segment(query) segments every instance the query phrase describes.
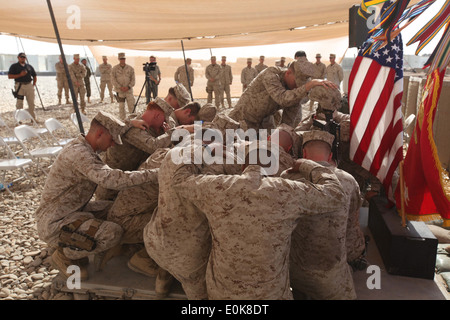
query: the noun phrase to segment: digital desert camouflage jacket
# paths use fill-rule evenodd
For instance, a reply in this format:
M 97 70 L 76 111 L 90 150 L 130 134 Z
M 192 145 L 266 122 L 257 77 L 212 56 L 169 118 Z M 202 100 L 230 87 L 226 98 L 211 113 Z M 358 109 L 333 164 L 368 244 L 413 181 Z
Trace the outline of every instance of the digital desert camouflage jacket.
M 84 136 L 80 135 L 63 149 L 54 162 L 46 180 L 40 203 L 35 215 L 37 221 L 38 229 L 45 228 L 47 234 L 59 231 L 60 227 L 71 221 L 71 213 L 83 210 L 91 199 L 97 186 L 101 186 L 109 189 L 120 190 L 137 185 L 157 180 L 157 170 L 148 170 L 127 172 L 120 170 L 112 169 L 104 163 L 86 140 Z
M 303 160 L 299 170 L 305 178 L 303 181 L 294 181 L 276 177 L 264 177 L 259 166 L 249 165 L 241 175 L 209 175 L 199 174 L 180 179 L 175 179 L 173 187 L 184 201 L 188 201 L 205 214 L 209 224 L 212 238 L 212 247 L 207 267 L 206 280 L 209 299 L 292 299 L 289 282 L 289 253 L 291 235 L 299 218 L 304 215 L 315 215 L 333 211 L 344 204 L 343 190 L 335 175 L 330 170 L 308 160 Z
M 265 117 L 273 115 L 278 109 L 283 109 L 282 123 L 286 123 L 292 127 L 296 127 L 295 120 L 301 108 L 300 102 L 307 94 L 304 86 L 291 90 L 286 87 L 283 78 L 286 71 L 278 67 L 269 67 L 264 72 L 259 74 L 247 88 L 240 98 L 233 110 L 229 114 L 230 117 L 238 122 L 244 120 L 249 128 L 259 129 Z

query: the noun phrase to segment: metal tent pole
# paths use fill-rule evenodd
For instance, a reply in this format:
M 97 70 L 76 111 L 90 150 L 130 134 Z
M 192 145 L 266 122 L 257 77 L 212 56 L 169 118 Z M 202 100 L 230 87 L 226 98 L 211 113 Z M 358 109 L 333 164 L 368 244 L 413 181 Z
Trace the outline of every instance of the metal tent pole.
M 77 96 L 76 96 L 66 60 L 59 33 L 51 3 L 51 0 L 47 0 L 47 3 L 52 21 L 55 33 L 58 43 L 65 70 L 67 76 L 69 87 L 71 93 L 73 104 L 75 111 L 80 131 L 80 133 L 85 134 L 84 130 L 83 125 L 81 118 L 80 112 L 78 107 Z
M 189 89 L 188 87 L 191 97 L 191 101 L 194 101 L 192 92 L 191 87 L 189 74 L 187 65 L 186 60 L 184 47 L 183 42 L 183 40 L 181 40 L 182 49 L 183 53 L 185 67 L 188 83 Z

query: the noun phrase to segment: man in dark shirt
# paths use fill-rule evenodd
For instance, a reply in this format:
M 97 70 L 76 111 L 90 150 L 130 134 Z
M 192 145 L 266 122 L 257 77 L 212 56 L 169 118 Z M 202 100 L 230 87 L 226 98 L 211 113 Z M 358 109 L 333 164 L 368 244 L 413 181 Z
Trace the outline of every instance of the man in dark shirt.
M 15 79 L 15 90 L 17 102 L 16 103 L 16 109 L 23 109 L 23 101 L 26 96 L 28 106 L 28 110 L 32 117 L 36 120 L 36 117 L 34 111 L 35 106 L 34 101 L 35 96 L 34 91 L 34 87 L 36 83 L 37 79 L 36 73 L 33 67 L 26 63 L 26 55 L 23 53 L 19 53 L 18 58 L 18 62 L 11 65 L 8 74 L 8 79 Z

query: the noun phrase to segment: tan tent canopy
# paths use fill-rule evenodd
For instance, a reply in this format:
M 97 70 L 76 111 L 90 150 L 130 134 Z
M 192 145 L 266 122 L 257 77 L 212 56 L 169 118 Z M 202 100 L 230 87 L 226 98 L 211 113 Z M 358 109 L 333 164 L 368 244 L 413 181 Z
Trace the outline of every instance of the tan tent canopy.
M 194 1 L 178 0 L 134 0 L 130 1 L 104 0 L 91 1 L 85 0 L 53 0 L 51 2 L 63 44 L 82 45 L 98 45 L 141 50 L 180 50 L 180 40 L 184 41 L 185 50 L 232 47 L 322 40 L 347 36 L 349 8 L 361 2 L 353 0 L 294 1 L 290 0 L 233 0 L 221 1 L 199 0 Z M 15 0 L 2 3 L 0 10 L 0 32 L 36 40 L 55 42 L 55 34 L 46 0 Z

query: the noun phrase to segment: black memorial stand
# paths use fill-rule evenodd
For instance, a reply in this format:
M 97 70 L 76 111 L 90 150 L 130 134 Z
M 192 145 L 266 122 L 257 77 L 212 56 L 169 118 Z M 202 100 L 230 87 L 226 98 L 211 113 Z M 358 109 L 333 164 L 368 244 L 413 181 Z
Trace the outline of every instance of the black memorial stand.
M 407 221 L 405 226 L 402 225 L 402 219 L 395 206 L 388 209 L 388 201 L 385 197 L 377 196 L 371 199 L 369 203 L 369 216 L 368 225 L 384 263 L 387 272 L 391 274 L 412 277 L 428 279 L 434 279 L 438 240 L 431 232 L 424 222 L 414 221 Z

